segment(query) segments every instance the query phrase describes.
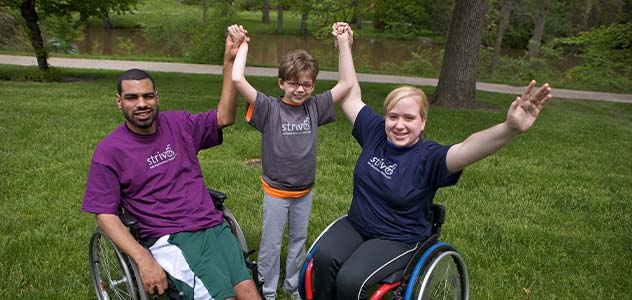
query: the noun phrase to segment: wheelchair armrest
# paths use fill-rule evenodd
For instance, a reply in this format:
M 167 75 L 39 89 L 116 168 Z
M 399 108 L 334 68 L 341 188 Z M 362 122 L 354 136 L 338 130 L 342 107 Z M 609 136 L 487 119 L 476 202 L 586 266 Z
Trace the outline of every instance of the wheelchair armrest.
M 118 213 L 118 215 L 121 221 L 124 225 L 124 226 L 128 227 L 130 232 L 134 238 L 138 241 L 140 240 L 139 229 L 138 221 L 132 216 L 122 211 Z
M 439 204 L 433 204 L 432 207 L 431 215 L 432 225 L 432 230 L 431 234 L 435 235 L 440 235 L 441 231 L 441 228 L 445 221 L 445 208 L 443 205 Z
M 119 215 L 118 215 L 121 221 L 126 227 L 130 227 L 130 228 L 139 226 L 138 225 L 138 221 L 133 217 L 129 215 L 124 213 L 125 212 L 120 212 Z
M 219 191 L 211 189 L 207 189 L 212 199 L 216 209 L 221 210 L 223 210 L 223 204 L 225 200 L 227 197 L 225 194 Z

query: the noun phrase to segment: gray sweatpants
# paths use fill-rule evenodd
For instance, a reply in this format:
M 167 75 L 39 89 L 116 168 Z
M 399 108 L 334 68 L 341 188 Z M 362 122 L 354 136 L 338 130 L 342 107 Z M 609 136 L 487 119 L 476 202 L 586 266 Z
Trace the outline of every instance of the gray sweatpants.
M 275 299 L 279 279 L 281 246 L 286 222 L 288 223 L 288 242 L 286 264 L 286 276 L 283 287 L 287 292 L 292 292 L 298 289 L 298 277 L 300 269 L 305 258 L 305 244 L 312 203 L 312 191 L 302 197 L 282 199 L 272 197 L 264 192 L 263 217 L 263 227 L 258 259 L 258 274 L 264 280 L 263 293 L 266 300 Z

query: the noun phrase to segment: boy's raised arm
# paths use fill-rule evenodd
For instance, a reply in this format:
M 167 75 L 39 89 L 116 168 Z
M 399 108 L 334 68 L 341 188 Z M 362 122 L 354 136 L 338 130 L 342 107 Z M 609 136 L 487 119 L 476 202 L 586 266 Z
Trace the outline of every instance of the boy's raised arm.
M 229 34 L 235 39 L 242 41 L 236 55 L 231 76 L 233 82 L 237 90 L 250 104 L 254 104 L 257 94 L 256 89 L 245 79 L 245 68 L 249 43 L 249 38 L 247 35 L 247 31 L 240 25 L 232 25 L 228 27 Z
M 352 36 L 352 32 L 348 24 L 343 22 L 338 22 L 333 24 L 332 29 L 333 29 L 332 34 L 334 35 L 337 46 L 339 50 L 339 69 L 338 73 L 339 77 L 338 83 L 333 87 L 331 91 L 334 102 L 339 102 L 348 94 L 352 86 L 356 76 L 351 52 Z
M 352 58 L 349 56 L 350 66 L 351 88 L 349 92 L 340 99 L 341 105 L 341 109 L 349 121 L 353 125 L 359 112 L 365 105 L 361 98 L 361 91 L 353 63 Z M 347 23 L 339 22 L 334 24 L 332 34 L 335 36 L 337 44 L 340 45 L 341 39 L 337 39 L 339 35 L 347 35 L 346 41 L 349 43 L 349 55 L 350 53 L 350 49 L 353 39 L 353 32 Z M 341 67 L 340 73 L 341 79 L 349 75 Z M 347 66 L 341 61 L 340 66 L 343 67 Z M 335 97 L 333 101 L 338 101 Z M 346 40 L 343 36 L 342 41 Z M 343 59 L 342 55 L 340 59 Z

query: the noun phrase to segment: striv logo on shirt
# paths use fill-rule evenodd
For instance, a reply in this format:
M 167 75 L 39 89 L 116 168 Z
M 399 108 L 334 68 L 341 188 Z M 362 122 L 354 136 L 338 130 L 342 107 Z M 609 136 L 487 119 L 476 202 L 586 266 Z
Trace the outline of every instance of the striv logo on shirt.
M 156 153 L 148 156 L 146 160 L 150 169 L 152 169 L 159 166 L 167 163 L 173 160 L 177 156 L 176 152 L 172 150 L 170 144 L 167 144 L 165 151 L 161 152 L 157 151 Z
M 310 119 L 311 118 L 307 117 L 306 118 L 303 122 L 298 124 L 287 122 L 281 124 L 281 130 L 283 135 L 292 135 L 311 134 L 311 128 Z
M 396 168 L 397 168 L 397 164 L 387 165 L 389 164 L 384 163 L 384 159 L 381 159 L 377 157 L 373 157 L 367 162 L 369 166 L 370 166 L 375 170 L 382 174 L 385 178 L 390 179 L 391 179 L 391 176 Z

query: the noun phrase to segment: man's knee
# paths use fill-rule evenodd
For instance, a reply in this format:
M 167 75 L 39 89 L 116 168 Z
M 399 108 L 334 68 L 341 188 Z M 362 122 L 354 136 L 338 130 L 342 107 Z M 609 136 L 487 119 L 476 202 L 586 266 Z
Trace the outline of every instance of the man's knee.
M 258 300 L 262 298 L 259 293 L 253 280 L 249 279 L 240 282 L 236 285 L 234 287 L 235 294 L 237 295 L 237 299 L 242 300 Z

